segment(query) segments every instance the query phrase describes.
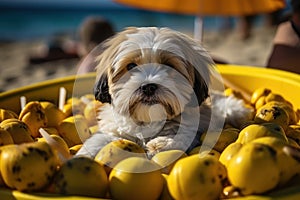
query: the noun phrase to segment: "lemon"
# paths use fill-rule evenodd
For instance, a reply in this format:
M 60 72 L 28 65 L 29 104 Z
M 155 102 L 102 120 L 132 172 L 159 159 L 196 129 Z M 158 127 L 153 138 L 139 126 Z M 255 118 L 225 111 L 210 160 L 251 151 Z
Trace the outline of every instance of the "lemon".
M 94 100 L 89 102 L 88 103 L 84 109 L 83 114 L 84 116 L 87 120 L 88 121 L 88 125 L 91 126 L 97 125 L 97 113 L 100 108 L 103 104 L 99 101 Z
M 156 200 L 161 195 L 163 188 L 164 183 L 164 179 L 161 174 L 159 166 L 153 162 L 145 158 L 139 157 L 131 157 L 123 160 L 119 162 L 111 172 L 109 176 L 109 185 L 110 193 L 113 199 L 132 200 L 136 200 L 140 199 L 147 200 Z
M 255 194 L 260 194 L 268 191 L 275 188 L 279 182 L 280 176 L 280 170 L 277 164 L 276 151 L 268 146 L 263 144 L 255 143 L 251 142 L 246 144 L 245 144 L 229 162 L 227 168 L 228 174 L 228 178 L 231 184 L 235 187 L 239 188 L 242 194 L 246 195 Z
M 0 108 L 0 122 L 1 122 L 6 119 L 10 119 L 12 118 L 17 119 L 18 117 L 18 116 L 14 111 L 3 109 Z
M 51 138 L 54 139 L 55 143 L 51 143 L 51 142 L 49 143 L 54 152 L 58 153 L 59 155 L 66 156 L 66 158 L 69 158 L 71 156 L 68 145 L 67 144 L 62 137 L 61 137 L 57 135 L 50 135 Z M 46 142 L 48 141 L 44 138 L 38 138 L 37 142 Z
M 291 125 L 287 128 L 286 132 L 286 136 L 292 139 L 299 145 L 300 145 L 300 125 Z
M 160 196 L 159 200 L 173 200 L 173 198 L 172 198 L 168 188 L 167 182 L 168 178 L 168 175 L 166 174 L 162 174 L 162 175 L 164 179 L 164 183 L 162 192 Z
M 109 174 L 111 170 L 117 163 L 126 158 L 131 157 L 145 157 L 146 159 L 146 154 L 143 148 L 136 143 L 132 141 L 124 139 L 120 139 L 111 142 L 106 145 L 99 151 L 95 157 L 95 161 L 96 161 L 105 166 L 105 171 Z
M 169 151 L 164 151 L 160 152 L 153 156 L 151 160 L 153 161 L 162 167 L 162 173 L 169 174 L 169 173 L 176 162 L 178 160 L 182 158 L 187 157 L 187 155 L 184 151 L 180 150 L 167 150 Z
M 257 123 L 263 123 L 270 122 L 279 124 L 285 131 L 288 126 L 290 121 L 288 112 L 285 109 L 278 105 L 275 105 L 268 103 L 258 109 L 254 118 L 254 121 Z
M 78 144 L 82 144 L 86 139 L 90 137 L 90 133 L 87 121 L 82 115 L 73 115 L 73 116 L 66 118 L 59 123 L 58 128 L 59 135 L 65 140 L 68 145 L 68 147 L 71 147 Z
M 31 135 L 31 132 L 27 124 L 17 119 L 6 119 L 0 123 L 0 128 L 1 128 L 9 132 L 15 144 L 19 144 L 28 142 L 32 142 L 34 141 Z
M 240 143 L 236 142 L 234 143 L 233 143 L 227 146 L 224 150 L 220 155 L 219 160 L 223 165 L 227 167 L 229 162 L 239 150 L 240 150 L 243 145 Z
M 283 151 L 283 147 L 289 144 L 285 141 L 275 137 L 261 137 L 263 138 L 259 138 L 252 141 L 254 143 L 258 143 L 267 145 L 275 149 L 276 153 L 276 157 L 278 165 L 280 172 L 280 176 L 279 185 L 282 186 L 288 182 L 295 175 L 299 172 L 299 170 L 300 164 L 294 159 L 285 153 Z
M 48 126 L 51 127 L 57 127 L 62 120 L 66 118 L 65 114 L 54 104 L 48 101 L 41 101 L 40 103 L 43 108 L 44 108 L 46 117 L 47 117 L 48 121 Z
M 279 138 L 285 141 L 288 141 L 284 131 L 282 127 L 279 125 L 275 123 L 263 123 L 261 124 L 252 124 L 246 127 L 240 131 L 238 138 L 236 141 L 237 142 L 244 144 L 249 142 L 257 138 L 261 137 L 270 136 Z
M 250 104 L 255 104 L 258 100 L 260 97 L 267 96 L 270 92 L 271 94 L 271 90 L 267 88 L 257 88 L 252 94 L 250 102 L 252 103 Z
M 13 144 L 14 142 L 12 137 L 9 132 L 1 128 L 0 129 L 0 146 L 4 146 L 8 144 Z
M 56 192 L 61 194 L 68 195 L 79 195 L 104 198 L 108 191 L 108 178 L 102 165 L 101 165 L 92 159 L 87 157 L 73 157 L 63 164 L 59 169 L 54 178 L 54 187 Z
M 204 142 L 203 144 L 211 147 L 216 150 L 216 151 L 221 152 L 230 144 L 234 142 L 235 142 L 238 137 L 239 133 L 239 129 L 233 128 L 226 128 L 222 130 L 221 133 L 215 132 L 209 132 L 205 134 Z
M 194 200 L 198 199 L 213 200 L 218 199 L 222 192 L 222 181 L 226 176 L 226 168 L 215 157 L 210 155 L 202 156 L 195 154 L 181 159 L 176 162 L 169 175 L 168 180 L 168 187 L 171 195 L 174 199 L 187 200 Z

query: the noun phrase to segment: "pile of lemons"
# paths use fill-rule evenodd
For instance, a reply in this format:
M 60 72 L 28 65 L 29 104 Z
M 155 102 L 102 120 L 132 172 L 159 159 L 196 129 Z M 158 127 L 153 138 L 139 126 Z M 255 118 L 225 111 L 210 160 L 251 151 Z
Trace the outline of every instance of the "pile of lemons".
M 87 138 L 97 130 L 96 110 L 100 108 L 103 104 L 95 100 L 92 95 L 86 95 L 80 98 L 72 98 L 68 100 L 63 110 L 58 109 L 53 103 L 45 101 L 28 102 L 18 115 L 12 111 L 0 109 L 0 182 L 0 186 L 27 192 L 42 192 L 60 195 L 75 195 L 111 199 L 134 199 L 153 200 L 157 199 L 166 200 L 171 199 L 186 200 L 201 199 L 210 200 L 225 199 L 256 194 L 264 194 L 284 187 L 290 184 L 300 173 L 300 135 L 299 112 L 288 100 L 266 88 L 259 88 L 252 93 L 251 100 L 247 101 L 238 93 L 229 88 L 225 91 L 225 95 L 233 95 L 244 100 L 247 105 L 253 108 L 253 118 L 240 127 L 235 127 L 226 123 L 221 133 L 208 132 L 203 134 L 200 140 L 202 144 L 188 152 L 184 152 L 180 150 L 171 150 L 160 152 L 151 158 L 147 157 L 146 150 L 134 142 L 122 139 L 111 142 L 98 152 L 95 159 L 74 156 Z M 50 134 L 56 145 L 51 144 L 40 135 L 41 128 Z M 289 152 L 296 152 L 296 158 L 293 154 Z

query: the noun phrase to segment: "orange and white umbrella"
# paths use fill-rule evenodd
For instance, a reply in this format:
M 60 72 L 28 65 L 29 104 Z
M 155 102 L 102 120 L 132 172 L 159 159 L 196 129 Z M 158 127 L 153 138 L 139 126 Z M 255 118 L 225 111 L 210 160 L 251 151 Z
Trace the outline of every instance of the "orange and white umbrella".
M 285 7 L 285 0 L 113 0 L 116 2 L 122 4 L 139 8 L 163 12 L 169 12 L 181 14 L 196 15 L 195 21 L 194 34 L 195 38 L 201 40 L 202 38 L 202 29 L 203 25 L 202 16 L 240 16 L 257 14 L 264 13 L 269 13 L 281 9 Z

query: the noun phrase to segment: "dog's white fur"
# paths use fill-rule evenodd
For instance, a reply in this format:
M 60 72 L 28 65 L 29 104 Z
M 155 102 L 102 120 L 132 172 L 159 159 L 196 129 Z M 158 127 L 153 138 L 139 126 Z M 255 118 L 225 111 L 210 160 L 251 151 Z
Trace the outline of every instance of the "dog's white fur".
M 210 128 L 221 130 L 225 122 L 237 126 L 250 118 L 252 111 L 244 106 L 244 101 L 231 97 L 225 97 L 221 91 L 216 91 L 216 87 L 220 90 L 224 89 L 221 83 L 216 84 L 216 80 L 222 81 L 214 69 L 214 63 L 206 51 L 198 42 L 183 34 L 166 28 L 145 27 L 141 28 L 129 28 L 118 34 L 103 45 L 104 51 L 99 57 L 99 64 L 97 68 L 96 98 L 107 103 L 99 112 L 99 132 L 84 142 L 83 146 L 77 154 L 94 157 L 103 146 L 114 140 L 123 138 L 135 141 L 147 149 L 148 156 L 152 156 L 158 152 L 171 149 L 178 149 L 187 151 L 199 144 L 199 135 Z M 142 85 L 155 84 L 155 92 L 145 95 Z

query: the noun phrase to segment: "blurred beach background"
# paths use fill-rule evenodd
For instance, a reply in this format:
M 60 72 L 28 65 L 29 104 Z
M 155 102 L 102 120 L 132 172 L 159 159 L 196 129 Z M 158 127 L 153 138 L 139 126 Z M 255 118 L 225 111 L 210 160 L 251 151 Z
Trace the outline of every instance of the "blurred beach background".
M 25 0 L 0 0 L 0 90 L 1 92 L 29 85 L 41 81 L 63 77 L 76 74 L 78 69 L 79 58 L 60 59 L 56 61 L 33 64 L 29 62 L 30 57 L 35 55 L 57 38 L 73 41 L 78 41 L 78 29 L 83 20 L 89 16 L 101 16 L 110 21 L 116 31 L 120 31 L 129 26 L 149 26 L 168 27 L 185 33 L 193 37 L 194 25 L 195 16 L 170 13 L 157 12 L 132 8 L 117 4 L 110 0 Z M 259 15 L 255 19 L 251 37 L 245 40 L 241 39 L 238 24 L 238 18 L 234 17 L 226 18 L 218 16 L 204 17 L 204 31 L 202 44 L 209 52 L 212 56 L 226 61 L 231 64 L 264 67 L 266 63 L 272 47 L 272 40 L 275 34 L 276 26 L 270 26 L 267 22 L 265 15 Z

